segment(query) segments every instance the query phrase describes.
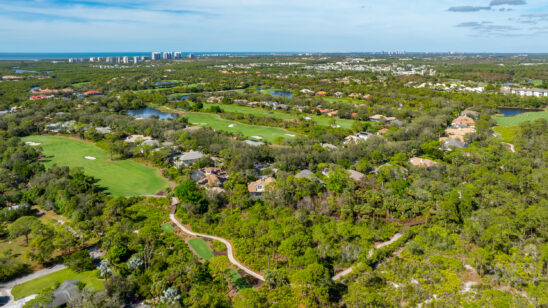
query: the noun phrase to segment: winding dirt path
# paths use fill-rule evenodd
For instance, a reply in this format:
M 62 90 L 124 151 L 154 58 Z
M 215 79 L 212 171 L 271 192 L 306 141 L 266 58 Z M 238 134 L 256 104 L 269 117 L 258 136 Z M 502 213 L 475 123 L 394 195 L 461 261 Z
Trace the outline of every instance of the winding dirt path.
M 515 149 L 514 145 L 509 143 L 503 142 L 501 142 L 502 144 L 508 148 L 511 152 L 515 153 Z

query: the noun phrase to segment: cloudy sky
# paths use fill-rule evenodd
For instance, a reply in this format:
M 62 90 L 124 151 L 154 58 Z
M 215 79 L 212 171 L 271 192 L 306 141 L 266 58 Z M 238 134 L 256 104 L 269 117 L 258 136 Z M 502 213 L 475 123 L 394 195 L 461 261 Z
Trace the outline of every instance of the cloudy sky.
M 286 51 L 337 52 L 390 50 L 480 52 L 548 52 L 548 0 L 193 0 L 0 0 L 0 52 L 80 52 L 173 50 L 190 51 Z

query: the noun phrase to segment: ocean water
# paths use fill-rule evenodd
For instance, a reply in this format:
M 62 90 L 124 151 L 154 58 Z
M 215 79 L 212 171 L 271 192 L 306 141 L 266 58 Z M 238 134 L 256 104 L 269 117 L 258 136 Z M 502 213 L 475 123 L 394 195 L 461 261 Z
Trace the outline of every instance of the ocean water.
M 59 59 L 78 58 L 103 57 L 121 57 L 126 56 L 130 57 L 137 56 L 149 56 L 150 58 L 152 52 L 70 52 L 66 53 L 0 53 L 0 60 L 41 60 L 48 59 L 55 60 Z M 277 53 L 269 52 L 183 52 L 182 54 L 183 58 L 191 54 L 198 56 L 209 55 L 214 55 L 218 56 L 225 55 L 291 55 L 296 53 L 286 52 L 275 52 Z

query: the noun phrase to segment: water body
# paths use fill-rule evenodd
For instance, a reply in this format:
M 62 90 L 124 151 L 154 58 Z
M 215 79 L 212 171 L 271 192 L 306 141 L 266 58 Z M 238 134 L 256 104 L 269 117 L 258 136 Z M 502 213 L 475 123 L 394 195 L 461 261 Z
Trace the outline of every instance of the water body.
M 127 114 L 130 115 L 134 116 L 136 118 L 146 118 L 157 117 L 161 120 L 175 119 L 179 116 L 177 114 L 169 113 L 162 112 L 154 108 L 147 107 L 145 108 L 134 110 L 128 110 Z
M 530 112 L 536 112 L 540 110 L 529 109 L 515 108 L 499 108 L 499 113 L 503 115 L 505 117 L 509 117 L 518 115 L 523 113 Z
M 178 101 L 183 101 L 188 99 L 190 95 L 182 95 L 184 96 L 176 97 L 168 97 L 169 100 Z
M 49 74 L 53 72 L 54 71 L 37 71 L 31 70 L 21 69 L 13 68 L 14 72 L 18 74 L 27 73 L 42 73 Z
M 130 57 L 137 56 L 151 56 L 151 51 L 149 52 L 82 52 L 38 53 L 0 53 L 0 60 L 56 60 L 72 58 L 108 57 L 121 57 L 126 56 Z M 218 52 L 183 52 L 181 56 L 186 57 L 191 54 L 197 56 L 217 56 L 240 55 L 288 55 L 297 54 L 293 52 Z M 163 50 L 157 50 L 161 52 Z
M 289 92 L 280 91 L 272 90 L 274 91 L 269 91 L 270 94 L 278 96 L 282 96 L 286 97 L 291 98 L 293 94 Z

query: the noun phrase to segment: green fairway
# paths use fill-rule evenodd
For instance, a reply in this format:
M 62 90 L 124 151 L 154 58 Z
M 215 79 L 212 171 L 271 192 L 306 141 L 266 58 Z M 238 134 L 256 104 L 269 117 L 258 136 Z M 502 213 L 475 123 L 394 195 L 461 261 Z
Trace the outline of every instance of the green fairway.
M 503 142 L 512 143 L 513 143 L 517 133 L 519 132 L 519 127 L 509 126 L 495 126 L 494 129 L 497 135 L 501 137 Z
M 235 105 L 209 104 L 204 104 L 204 108 L 209 108 L 212 106 L 219 106 L 223 111 L 230 112 L 234 112 L 246 114 L 251 114 L 255 116 L 262 117 L 268 116 L 283 120 L 296 120 L 302 117 L 308 117 L 312 119 L 316 124 L 323 126 L 330 126 L 331 117 L 305 114 L 299 114 L 301 115 L 286 113 L 287 112 L 269 110 L 258 108 Z M 336 119 L 336 125 L 346 129 L 351 128 L 355 121 L 351 120 L 343 119 Z
M 166 223 L 162 225 L 161 224 L 161 228 L 164 232 L 169 233 L 173 233 L 174 228 L 171 224 L 167 223 Z
M 96 270 L 78 273 L 73 271 L 69 268 L 32 280 L 14 287 L 11 292 L 15 299 L 22 298 L 34 294 L 39 294 L 42 290 L 53 288 L 56 283 L 61 283 L 67 280 L 78 280 L 85 283 L 86 287 L 95 290 L 101 290 L 103 287 L 103 281 L 96 278 Z
M 509 117 L 505 117 L 497 116 L 493 117 L 499 126 L 517 126 L 522 123 L 528 121 L 534 121 L 538 119 L 544 119 L 548 120 L 548 109 L 543 111 L 533 112 L 528 112 L 513 116 Z
M 105 188 L 107 192 L 115 196 L 125 196 L 150 195 L 169 186 L 169 182 L 163 178 L 157 170 L 129 160 L 108 161 L 110 154 L 93 144 L 86 142 L 65 137 L 55 136 L 30 136 L 23 138 L 23 141 L 30 141 L 39 143 L 43 150 L 44 156 L 43 161 L 47 167 L 57 164 L 58 166 L 83 167 L 86 174 L 98 179 L 97 185 Z M 85 156 L 95 157 L 95 160 L 86 159 Z
M 194 125 L 208 126 L 215 130 L 226 131 L 232 133 L 240 133 L 249 138 L 259 140 L 272 142 L 276 137 L 288 138 L 292 138 L 298 134 L 273 127 L 267 127 L 245 124 L 235 121 L 220 119 L 217 114 L 203 113 L 184 113 L 182 116 L 187 118 L 190 123 Z
M 189 239 L 188 243 L 198 255 L 202 258 L 206 260 L 209 260 L 214 257 L 214 254 L 212 253 L 207 245 L 203 239 L 199 238 L 195 238 L 190 240 Z

